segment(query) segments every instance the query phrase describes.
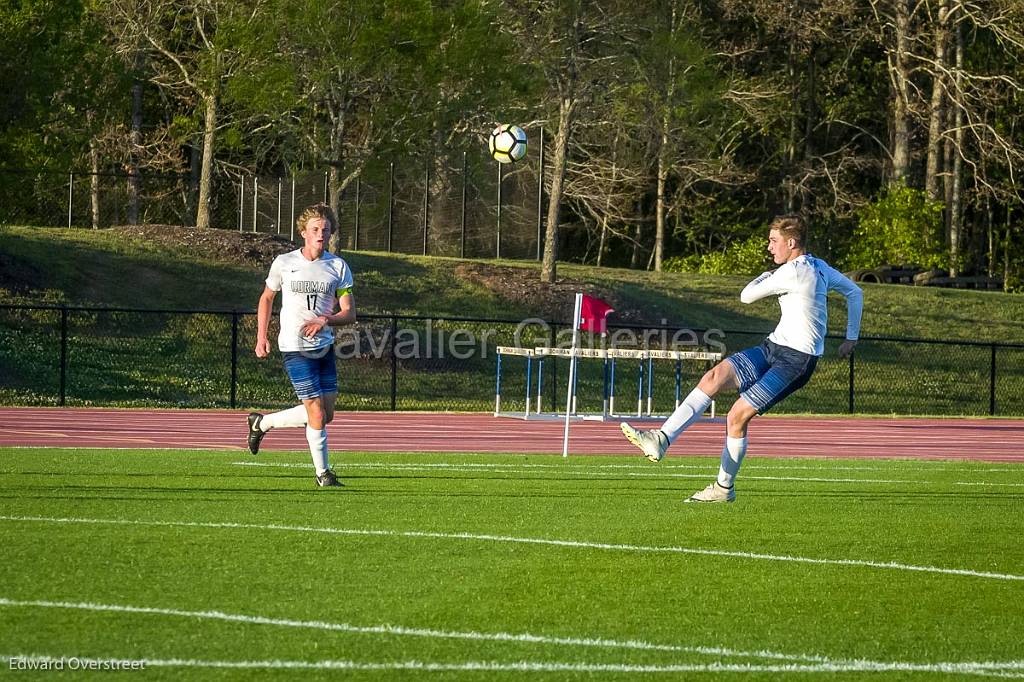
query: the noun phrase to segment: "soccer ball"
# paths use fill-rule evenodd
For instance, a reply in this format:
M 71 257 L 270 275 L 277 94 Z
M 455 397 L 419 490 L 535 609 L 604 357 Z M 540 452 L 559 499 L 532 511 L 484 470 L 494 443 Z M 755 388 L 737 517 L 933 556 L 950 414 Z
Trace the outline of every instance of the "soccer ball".
M 489 136 L 488 146 L 492 157 L 500 163 L 510 163 L 521 159 L 525 156 L 527 149 L 527 139 L 526 134 L 520 127 L 510 124 L 502 124 L 495 128 Z

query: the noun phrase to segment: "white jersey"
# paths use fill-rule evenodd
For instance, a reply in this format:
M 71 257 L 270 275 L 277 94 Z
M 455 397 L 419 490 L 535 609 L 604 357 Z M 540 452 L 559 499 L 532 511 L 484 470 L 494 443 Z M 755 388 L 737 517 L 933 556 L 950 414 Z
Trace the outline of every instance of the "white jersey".
M 863 303 L 861 289 L 849 279 L 820 259 L 805 254 L 782 265 L 773 272 L 766 272 L 748 284 L 740 294 L 742 303 L 750 303 L 771 295 L 779 296 L 781 315 L 778 327 L 767 337 L 774 343 L 816 356 L 822 356 L 827 328 L 827 292 L 837 290 L 847 299 L 847 340 L 858 339 Z
M 333 343 L 334 335 L 329 325 L 322 328 L 314 337 L 308 338 L 302 335 L 301 328 L 305 323 L 323 315 L 334 314 L 337 310 L 337 300 L 351 292 L 353 281 L 351 272 L 346 262 L 341 258 L 325 251 L 318 260 L 308 261 L 299 249 L 278 256 L 273 262 L 265 284 L 270 290 L 282 292 L 278 347 L 283 352 L 294 352 L 322 348 Z

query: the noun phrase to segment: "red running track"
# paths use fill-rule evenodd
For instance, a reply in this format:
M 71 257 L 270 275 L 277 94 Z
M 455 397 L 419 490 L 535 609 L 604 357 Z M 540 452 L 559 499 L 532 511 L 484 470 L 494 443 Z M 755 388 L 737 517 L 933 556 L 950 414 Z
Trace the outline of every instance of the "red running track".
M 770 416 L 753 420 L 750 429 L 750 455 L 984 460 L 995 462 L 1024 462 L 1024 420 L 844 418 Z M 147 410 L 48 408 L 0 408 L 0 446 L 100 447 L 113 448 L 194 448 L 245 449 L 245 412 L 194 410 Z M 355 412 L 338 414 L 329 428 L 330 448 L 335 451 L 561 453 L 563 422 L 497 418 L 487 414 Z M 573 422 L 569 453 L 576 455 L 639 454 L 623 438 L 615 422 Z M 724 440 L 724 424 L 711 422 L 695 424 L 673 447 L 670 455 L 719 455 Z M 303 429 L 282 429 L 268 433 L 262 447 L 274 450 L 306 450 Z

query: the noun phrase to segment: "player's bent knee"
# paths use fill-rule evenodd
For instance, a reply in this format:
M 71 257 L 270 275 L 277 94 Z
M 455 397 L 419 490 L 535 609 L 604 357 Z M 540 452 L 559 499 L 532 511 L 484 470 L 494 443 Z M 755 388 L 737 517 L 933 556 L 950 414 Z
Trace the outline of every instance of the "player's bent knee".
M 322 428 L 325 422 L 325 413 L 321 399 L 318 397 L 305 401 L 308 420 L 308 425 L 312 428 Z
M 745 427 L 757 413 L 756 409 L 742 398 L 739 398 L 733 405 L 727 415 L 727 427 Z
M 703 391 L 709 395 L 713 395 L 724 388 L 735 387 L 734 373 L 730 364 L 726 362 L 721 362 L 705 373 L 698 385 Z

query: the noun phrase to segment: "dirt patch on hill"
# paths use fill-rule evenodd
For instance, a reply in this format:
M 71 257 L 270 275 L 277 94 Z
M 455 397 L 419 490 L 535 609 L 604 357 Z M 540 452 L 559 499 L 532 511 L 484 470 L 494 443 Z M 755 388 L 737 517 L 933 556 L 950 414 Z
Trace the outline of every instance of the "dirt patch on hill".
M 287 239 L 274 235 L 238 232 L 219 229 L 200 229 L 168 225 L 137 225 L 110 228 L 127 238 L 139 240 L 164 247 L 173 252 L 199 258 L 234 264 L 264 268 L 268 266 L 277 255 L 295 249 L 295 244 Z
M 571 321 L 573 310 L 574 294 L 580 292 L 602 299 L 616 310 L 614 321 L 618 324 L 633 324 L 642 322 L 640 315 L 613 290 L 600 284 L 572 278 L 559 278 L 554 284 L 540 281 L 538 271 L 534 269 L 495 265 L 473 262 L 467 262 L 455 265 L 454 272 L 460 279 L 483 287 L 502 299 L 537 312 L 538 316 L 551 320 Z

